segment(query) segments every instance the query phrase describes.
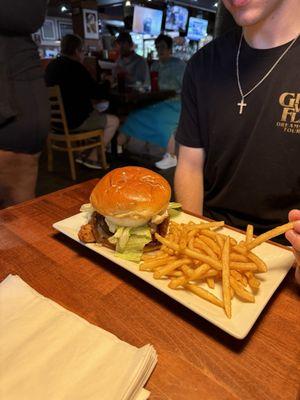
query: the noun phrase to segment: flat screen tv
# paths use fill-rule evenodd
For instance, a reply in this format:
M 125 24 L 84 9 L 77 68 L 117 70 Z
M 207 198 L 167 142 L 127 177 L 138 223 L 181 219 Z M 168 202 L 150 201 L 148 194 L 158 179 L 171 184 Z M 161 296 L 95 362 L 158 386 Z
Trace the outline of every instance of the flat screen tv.
M 136 5 L 134 8 L 133 22 L 133 26 L 132 30 L 136 33 L 147 34 L 154 36 L 158 36 L 161 31 L 163 12 L 162 10 L 138 6 Z
M 185 31 L 186 29 L 187 22 L 188 16 L 188 9 L 185 8 L 180 6 L 169 6 L 168 8 L 167 6 L 165 28 L 166 30 L 179 31 Z
M 203 19 L 198 18 L 190 17 L 188 27 L 187 38 L 191 40 L 199 41 L 207 36 L 207 31 L 208 21 Z

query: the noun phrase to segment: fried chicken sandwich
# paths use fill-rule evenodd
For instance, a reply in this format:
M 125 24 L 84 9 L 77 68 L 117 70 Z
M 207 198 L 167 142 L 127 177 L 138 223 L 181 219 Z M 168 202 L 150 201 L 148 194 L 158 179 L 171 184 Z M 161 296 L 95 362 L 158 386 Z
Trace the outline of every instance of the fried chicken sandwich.
M 78 235 L 80 240 L 84 242 L 96 242 L 114 249 L 119 257 L 134 261 L 139 261 L 143 252 L 156 249 L 161 245 L 154 239 L 154 233 L 158 232 L 161 236 L 166 236 L 169 220 L 169 208 L 177 207 L 176 203 L 169 203 L 171 195 L 171 189 L 169 183 L 160 175 L 143 167 L 128 166 L 115 169 L 108 173 L 97 183 L 90 196 L 90 218 L 88 224 L 82 226 Z

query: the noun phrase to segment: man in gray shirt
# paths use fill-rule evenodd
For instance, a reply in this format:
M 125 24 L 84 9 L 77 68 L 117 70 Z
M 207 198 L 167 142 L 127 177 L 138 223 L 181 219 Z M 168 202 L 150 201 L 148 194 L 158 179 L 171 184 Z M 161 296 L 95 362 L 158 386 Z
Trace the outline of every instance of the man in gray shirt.
M 150 80 L 149 69 L 145 59 L 137 54 L 134 50 L 134 44 L 132 40 L 131 35 L 127 32 L 121 32 L 116 40 L 116 43 L 119 48 L 120 53 L 120 57 L 117 63 L 116 70 L 116 74 L 123 74 L 125 81 L 125 85 L 128 86 L 134 85 L 138 83 L 142 86 L 150 86 Z

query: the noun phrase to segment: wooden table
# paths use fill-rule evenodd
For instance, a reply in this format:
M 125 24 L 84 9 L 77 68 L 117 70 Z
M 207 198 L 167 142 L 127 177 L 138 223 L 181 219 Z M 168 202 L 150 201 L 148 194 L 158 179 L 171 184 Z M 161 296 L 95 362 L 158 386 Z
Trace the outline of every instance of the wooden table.
M 92 180 L 7 209 L 0 212 L 0 281 L 10 273 L 17 274 L 36 290 L 91 322 L 111 332 L 120 338 L 136 346 L 152 343 L 158 353 L 158 364 L 147 385 L 151 393 L 151 400 L 175 400 L 226 399 L 260 400 L 273 399 L 296 400 L 300 381 L 299 372 L 299 293 L 291 271 L 269 303 L 247 338 L 241 342 L 233 338 L 131 274 L 91 251 L 54 230 L 52 223 L 77 213 L 81 204 L 88 202 L 89 194 L 96 181 Z

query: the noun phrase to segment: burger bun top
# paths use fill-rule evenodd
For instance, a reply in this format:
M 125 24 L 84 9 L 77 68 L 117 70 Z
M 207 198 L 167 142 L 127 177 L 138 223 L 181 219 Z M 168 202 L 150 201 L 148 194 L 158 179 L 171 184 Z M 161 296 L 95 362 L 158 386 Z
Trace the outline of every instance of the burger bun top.
M 164 213 L 167 209 L 171 195 L 171 189 L 169 183 L 159 174 L 145 168 L 133 166 L 122 167 L 115 169 L 106 174 L 97 184 L 93 190 L 90 197 L 90 201 L 94 209 L 113 223 L 120 226 L 139 226 L 145 224 L 155 215 Z

